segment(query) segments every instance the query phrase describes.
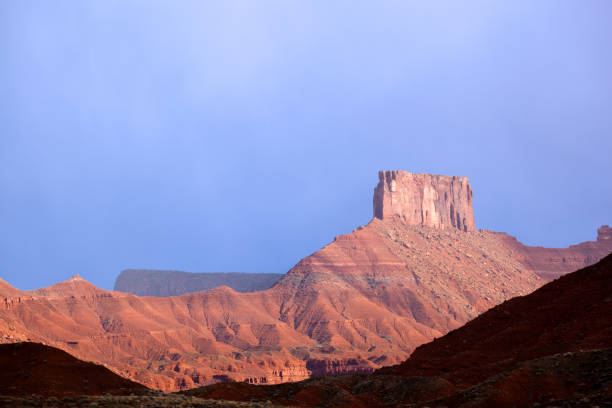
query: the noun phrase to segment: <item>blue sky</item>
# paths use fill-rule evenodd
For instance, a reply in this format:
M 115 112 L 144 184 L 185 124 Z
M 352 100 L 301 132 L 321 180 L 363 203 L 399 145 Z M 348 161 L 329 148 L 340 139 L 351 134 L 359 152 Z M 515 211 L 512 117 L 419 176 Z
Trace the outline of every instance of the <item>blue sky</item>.
M 298 260 L 371 219 L 372 193 L 380 168 L 471 177 L 477 227 L 508 232 L 529 245 L 562 246 L 594 239 L 597 226 L 612 223 L 612 4 L 608 1 L 379 1 L 218 1 L 27 1 L 0 2 L 0 277 L 23 290 L 45 286 L 78 274 L 107 289 L 123 268 L 153 268 L 195 271 L 287 272 Z

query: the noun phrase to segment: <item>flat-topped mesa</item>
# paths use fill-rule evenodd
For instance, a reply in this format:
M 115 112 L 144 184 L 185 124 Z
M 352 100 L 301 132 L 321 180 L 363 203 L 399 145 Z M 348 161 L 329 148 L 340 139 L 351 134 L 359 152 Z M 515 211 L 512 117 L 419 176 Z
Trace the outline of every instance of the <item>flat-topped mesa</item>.
M 374 209 L 374 217 L 383 220 L 399 216 L 407 223 L 415 225 L 422 225 L 441 229 L 448 228 L 454 228 L 464 231 L 475 231 L 475 224 L 472 205 L 473 193 L 467 177 L 448 176 L 424 174 L 415 174 L 403 171 L 379 171 L 379 182 L 374 191 L 373 205 Z

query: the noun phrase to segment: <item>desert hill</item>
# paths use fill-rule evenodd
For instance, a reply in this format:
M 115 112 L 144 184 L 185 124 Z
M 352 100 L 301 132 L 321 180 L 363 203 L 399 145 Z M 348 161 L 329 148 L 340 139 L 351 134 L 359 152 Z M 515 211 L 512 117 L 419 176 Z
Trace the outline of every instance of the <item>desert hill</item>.
M 78 274 L 65 281 L 44 288 L 21 292 L 25 296 L 32 296 L 49 298 L 80 297 L 92 297 L 106 293 L 106 291 L 97 287 L 83 279 Z
M 567 275 L 546 285 L 529 295 L 514 298 L 488 311 L 460 328 L 418 348 L 408 360 L 397 366 L 383 368 L 370 375 L 313 378 L 302 382 L 269 386 L 254 386 L 247 384 L 218 384 L 186 392 L 197 397 L 248 400 L 268 400 L 285 405 L 302 406 L 334 406 L 367 407 L 388 406 L 473 407 L 576 406 L 607 406 L 612 403 L 612 254 L 595 265 Z
M 172 297 L 138 297 L 130 294 L 102 290 L 77 277 L 51 287 L 5 297 L 0 320 L 0 337 L 5 342 L 28 339 L 61 348 L 82 359 L 103 363 L 122 375 L 151 387 L 166 390 L 178 390 L 230 379 L 259 384 L 269 384 L 301 380 L 313 375 L 328 374 L 369 373 L 380 367 L 399 363 L 407 358 L 415 348 L 458 327 L 492 307 L 516 296 L 526 295 L 544 284 L 548 278 L 566 273 L 596 261 L 612 251 L 612 240 L 608 239 L 609 229 L 600 228 L 598 240 L 564 249 L 549 249 L 525 246 L 506 234 L 475 229 L 472 220 L 472 191 L 466 178 L 410 174 L 405 172 L 381 172 L 374 199 L 374 217 L 371 222 L 349 234 L 336 237 L 333 242 L 299 262 L 269 290 L 241 294 L 228 286 Z
M 284 274 L 268 273 L 194 273 L 175 271 L 128 269 L 121 272 L 115 281 L 114 290 L 134 294 L 140 296 L 172 296 L 212 289 L 221 286 L 227 286 L 239 292 L 251 292 L 270 289 Z
M 141 385 L 123 378 L 100 365 L 82 361 L 61 350 L 40 344 L 27 343 L 0 344 L 0 395 L 22 396 L 32 394 L 57 397 L 106 394 L 125 395 L 132 393 L 142 393 L 148 389 Z

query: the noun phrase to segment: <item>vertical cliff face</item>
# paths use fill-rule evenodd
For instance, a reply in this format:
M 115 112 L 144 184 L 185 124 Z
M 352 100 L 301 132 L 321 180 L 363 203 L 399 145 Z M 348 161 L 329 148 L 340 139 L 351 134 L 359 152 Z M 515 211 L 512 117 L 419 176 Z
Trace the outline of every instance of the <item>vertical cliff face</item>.
M 472 198 L 473 194 L 467 177 L 448 176 L 424 174 L 414 174 L 409 172 L 393 170 L 393 171 L 379 171 L 379 182 L 374 191 L 374 217 L 383 220 L 399 216 L 407 223 L 413 225 L 422 225 L 440 229 L 453 228 L 463 231 L 475 231 L 475 225 L 472 206 Z
M 602 225 L 598 230 L 597 242 L 598 241 L 612 241 L 612 228 L 607 225 Z

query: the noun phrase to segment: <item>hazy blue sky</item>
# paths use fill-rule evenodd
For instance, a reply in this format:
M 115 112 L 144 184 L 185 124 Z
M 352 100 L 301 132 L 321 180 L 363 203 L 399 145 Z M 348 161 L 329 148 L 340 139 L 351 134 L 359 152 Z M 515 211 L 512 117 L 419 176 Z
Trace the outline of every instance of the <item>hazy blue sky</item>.
M 239 1 L 0 1 L 0 277 L 23 290 L 48 285 L 77 274 L 108 289 L 123 268 L 164 268 L 195 271 L 287 272 L 298 260 L 371 219 L 372 192 L 380 169 L 396 169 L 471 177 L 477 227 L 508 232 L 526 244 L 561 246 L 595 238 L 596 227 L 612 221 L 612 1 L 521 1 Z

